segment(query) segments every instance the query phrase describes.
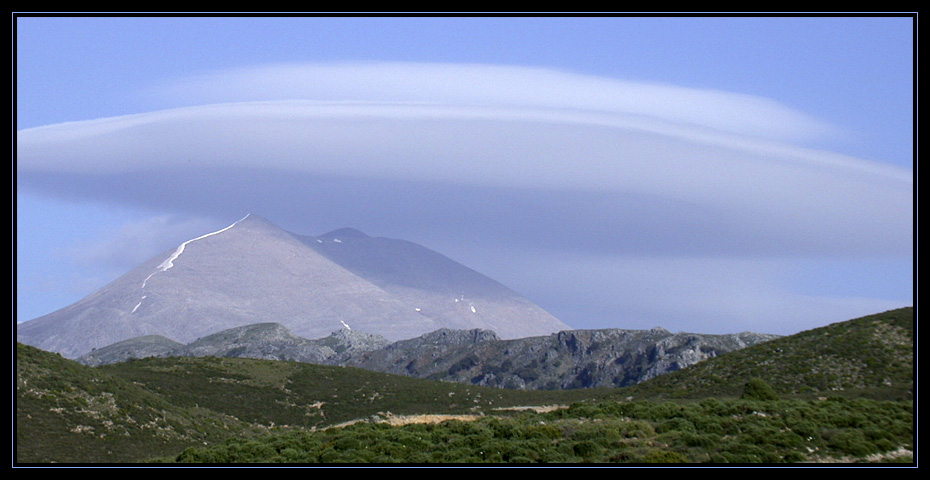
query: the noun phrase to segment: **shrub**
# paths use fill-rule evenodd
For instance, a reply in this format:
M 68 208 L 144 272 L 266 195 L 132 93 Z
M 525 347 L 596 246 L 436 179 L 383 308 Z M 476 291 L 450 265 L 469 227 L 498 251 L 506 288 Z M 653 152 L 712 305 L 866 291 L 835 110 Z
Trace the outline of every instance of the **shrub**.
M 712 448 L 720 442 L 722 436 L 711 433 L 700 433 L 686 432 L 681 435 L 680 439 L 683 444 L 690 447 L 698 447 L 706 449 Z
M 695 432 L 695 425 L 689 420 L 682 418 L 671 418 L 661 422 L 656 428 L 656 432 L 660 433 L 681 432 Z
M 589 440 L 579 442 L 575 443 L 572 447 L 574 454 L 579 457 L 586 460 L 593 460 L 593 457 L 600 455 L 603 449 L 599 444 Z
M 689 459 L 683 455 L 677 452 L 668 450 L 651 450 L 645 454 L 642 459 L 644 463 L 688 463 Z
M 778 400 L 779 397 L 771 386 L 763 380 L 758 378 L 751 378 L 745 385 L 741 398 L 744 399 L 768 401 L 773 400 Z
M 524 437 L 529 438 L 558 439 L 563 436 L 562 431 L 557 427 L 550 425 L 536 425 L 528 428 L 524 431 Z
M 834 435 L 830 440 L 828 444 L 831 448 L 834 448 L 844 453 L 855 456 L 865 456 L 879 451 L 879 448 L 868 440 L 862 432 L 858 430 L 847 430 Z
M 621 423 L 618 430 L 620 434 L 623 438 L 649 438 L 655 436 L 656 432 L 652 424 L 646 421 L 640 420 L 629 420 Z

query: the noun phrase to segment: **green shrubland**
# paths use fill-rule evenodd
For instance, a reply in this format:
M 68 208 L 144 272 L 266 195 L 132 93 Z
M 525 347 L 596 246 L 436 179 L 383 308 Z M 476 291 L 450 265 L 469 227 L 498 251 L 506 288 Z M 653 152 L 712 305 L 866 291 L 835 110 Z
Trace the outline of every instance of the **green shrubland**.
M 388 464 L 479 463 L 547 464 L 560 463 L 692 463 L 913 462 L 915 418 L 913 414 L 913 309 L 905 308 L 812 330 L 723 355 L 629 388 L 523 391 L 426 380 L 350 368 L 260 360 L 220 358 L 152 358 L 93 368 L 27 346 L 16 345 L 16 463 L 172 462 L 187 463 L 344 463 Z M 474 420 L 392 426 L 386 419 L 427 414 L 468 415 Z M 564 405 L 546 414 L 508 407 Z
M 699 402 L 648 401 L 579 403 L 551 413 L 523 413 L 508 417 L 487 416 L 468 422 L 453 420 L 437 424 L 394 426 L 369 422 L 312 432 L 304 431 L 274 434 L 258 439 L 233 439 L 210 448 L 189 448 L 169 461 L 185 463 L 275 463 L 284 462 L 313 463 L 582 463 L 789 463 L 831 461 L 865 461 L 873 454 L 872 460 L 909 460 L 889 454 L 913 448 L 913 415 L 911 402 L 834 398 L 823 400 L 795 400 L 710 399 Z

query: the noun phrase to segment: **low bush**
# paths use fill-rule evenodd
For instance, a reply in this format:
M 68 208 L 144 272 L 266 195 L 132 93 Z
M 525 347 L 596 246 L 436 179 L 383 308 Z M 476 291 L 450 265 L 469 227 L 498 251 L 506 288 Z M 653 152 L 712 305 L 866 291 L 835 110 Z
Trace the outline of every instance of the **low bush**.
M 175 459 L 180 462 L 278 462 L 453 463 L 546 463 L 591 462 L 673 463 L 690 462 L 743 463 L 778 463 L 810 461 L 813 451 L 818 457 L 856 458 L 909 446 L 913 438 L 909 405 L 873 401 L 806 401 L 802 400 L 752 401 L 733 399 L 712 402 L 593 404 L 573 408 L 584 416 L 571 417 L 566 411 L 543 414 L 522 414 L 510 417 L 484 417 L 471 422 L 449 421 L 433 425 L 412 424 L 401 427 L 365 423 L 331 430 L 272 435 L 260 440 L 233 440 L 215 447 L 187 449 Z M 860 416 L 875 420 L 864 427 L 848 419 Z

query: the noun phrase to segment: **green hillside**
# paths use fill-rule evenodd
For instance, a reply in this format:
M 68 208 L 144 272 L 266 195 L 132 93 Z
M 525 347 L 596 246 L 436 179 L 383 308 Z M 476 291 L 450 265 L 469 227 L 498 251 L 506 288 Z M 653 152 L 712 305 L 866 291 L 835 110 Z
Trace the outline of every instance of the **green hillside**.
M 772 387 L 778 395 L 811 398 L 827 396 L 862 397 L 880 399 L 912 399 L 914 384 L 914 338 L 915 320 L 913 307 L 907 307 L 825 326 L 738 350 L 631 387 L 628 394 L 640 398 L 684 398 L 735 397 L 740 395 L 744 385 L 752 379 L 761 379 Z
M 501 407 L 571 402 L 608 396 L 612 389 L 539 392 L 490 388 L 457 383 L 432 381 L 353 368 L 291 362 L 230 358 L 183 358 L 138 360 L 101 367 L 101 371 L 145 387 L 170 403 L 187 408 L 200 407 L 235 417 L 245 422 L 265 427 L 282 426 L 307 428 L 322 427 L 389 412 L 396 415 L 435 414 L 484 414 Z
M 234 418 L 201 408 L 179 406 L 135 383 L 41 350 L 17 344 L 16 422 L 14 428 L 16 437 L 15 456 L 17 462 L 26 463 L 113 462 L 142 460 L 152 456 L 169 454 L 190 446 L 223 439 L 235 434 L 244 434 L 250 427 Z
M 564 404 L 606 396 L 612 389 L 539 392 L 499 389 L 417 379 L 350 368 L 262 360 L 190 357 L 136 360 L 103 367 L 88 367 L 54 354 L 19 344 L 17 348 L 16 441 L 15 456 L 18 463 L 133 462 L 177 453 L 193 445 L 206 446 L 233 436 L 248 438 L 274 430 L 289 430 L 322 427 L 358 419 L 421 414 L 486 414 L 514 405 Z
M 548 413 L 525 412 L 515 416 L 484 416 L 472 421 L 449 420 L 436 424 L 410 424 L 399 427 L 369 422 L 317 432 L 299 431 L 272 434 L 258 439 L 234 439 L 212 447 L 192 448 L 167 461 L 181 463 L 495 463 L 544 464 L 583 463 L 766 463 L 820 463 L 911 462 L 913 457 L 913 415 L 911 402 L 892 402 L 863 399 L 839 400 L 781 400 L 775 401 L 706 399 L 700 402 L 614 402 L 578 403 L 569 408 Z
M 913 390 L 913 308 L 906 308 L 830 325 L 733 352 L 629 388 L 614 390 L 609 397 L 576 402 L 570 408 L 547 413 L 526 412 L 514 417 L 486 416 L 472 422 L 449 421 L 434 425 L 410 425 L 395 427 L 371 423 L 317 432 L 293 432 L 249 440 L 235 439 L 209 448 L 190 448 L 170 461 L 185 462 L 331 463 L 336 462 L 392 463 L 671 463 L 912 463 L 914 443 Z
M 27 346 L 17 345 L 16 440 L 16 463 L 185 462 L 375 462 L 453 463 L 700 462 L 776 463 L 789 462 L 911 462 L 913 446 L 914 308 L 905 308 L 822 327 L 736 351 L 628 388 L 549 391 L 509 390 L 419 379 L 352 368 L 264 360 L 190 357 L 136 360 L 94 368 Z M 539 414 L 521 407 L 561 405 L 560 409 Z

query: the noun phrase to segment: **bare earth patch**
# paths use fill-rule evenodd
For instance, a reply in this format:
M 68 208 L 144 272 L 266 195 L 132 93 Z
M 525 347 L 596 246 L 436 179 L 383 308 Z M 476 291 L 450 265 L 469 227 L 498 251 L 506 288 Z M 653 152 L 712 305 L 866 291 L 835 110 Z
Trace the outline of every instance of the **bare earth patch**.
M 409 424 L 420 424 L 439 423 L 452 420 L 463 421 L 474 421 L 484 417 L 484 415 L 474 414 L 462 414 L 458 415 L 446 414 L 399 415 L 395 415 L 390 413 L 383 413 L 371 419 L 358 419 L 334 425 L 326 428 L 341 428 L 361 422 L 384 423 L 394 426 L 401 426 Z M 524 406 L 496 408 L 495 411 L 534 411 L 538 413 L 542 413 L 549 412 L 560 409 L 569 408 L 565 405 L 548 405 L 546 406 Z
M 566 405 L 548 405 L 544 406 L 528 406 L 506 407 L 497 408 L 494 410 L 501 411 L 533 411 L 537 413 L 544 413 L 567 408 L 569 407 Z

